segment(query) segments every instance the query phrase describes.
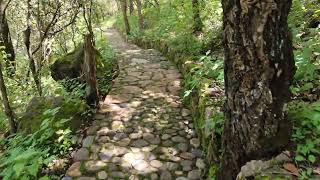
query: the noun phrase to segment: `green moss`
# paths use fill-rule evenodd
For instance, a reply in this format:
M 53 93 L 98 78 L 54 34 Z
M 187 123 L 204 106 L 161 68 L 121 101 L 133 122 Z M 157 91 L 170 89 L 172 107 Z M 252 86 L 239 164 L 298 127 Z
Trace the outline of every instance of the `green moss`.
M 83 113 L 88 109 L 84 102 L 79 101 L 75 100 L 65 100 L 60 97 L 38 97 L 33 99 L 32 99 L 28 106 L 27 110 L 19 120 L 19 131 L 22 132 L 29 133 L 27 134 L 33 133 L 39 130 L 42 123 L 45 119 L 50 118 L 54 118 L 53 124 L 57 122 L 64 119 L 71 119 L 64 124 L 64 128 L 69 128 L 74 131 L 78 129 L 83 122 L 85 118 L 84 119 Z M 59 108 L 58 112 L 51 117 L 43 114 L 48 110 L 52 109 Z M 52 128 L 56 125 L 52 124 Z

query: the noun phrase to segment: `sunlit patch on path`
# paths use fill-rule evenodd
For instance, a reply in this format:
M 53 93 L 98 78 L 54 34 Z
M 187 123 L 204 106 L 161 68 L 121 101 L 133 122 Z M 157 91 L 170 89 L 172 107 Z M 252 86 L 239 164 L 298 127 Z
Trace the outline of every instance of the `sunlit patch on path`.
M 202 152 L 199 148 L 201 144 L 197 138 L 189 111 L 182 107 L 182 103 L 179 95 L 181 88 L 181 76 L 172 64 L 166 60 L 155 50 L 144 50 L 134 45 L 126 43 L 121 39 L 119 34 L 114 30 L 108 30 L 106 34 L 113 47 L 119 56 L 120 75 L 115 81 L 113 89 L 102 104 L 101 110 L 96 116 L 93 124 L 87 132 L 88 136 L 83 140 L 81 149 L 74 153 L 73 160 L 74 162 L 66 173 L 65 179 L 69 178 L 86 180 L 97 179 L 160 179 L 164 180 L 177 179 L 201 179 L 201 172 L 205 167 L 202 157 Z

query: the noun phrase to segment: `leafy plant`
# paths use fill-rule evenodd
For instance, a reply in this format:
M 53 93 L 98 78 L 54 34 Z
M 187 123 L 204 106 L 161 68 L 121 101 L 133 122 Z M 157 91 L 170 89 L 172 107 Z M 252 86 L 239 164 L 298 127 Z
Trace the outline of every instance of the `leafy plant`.
M 294 131 L 292 135 L 292 140 L 297 145 L 295 153 L 295 160 L 304 170 L 302 173 L 303 177 L 305 175 L 311 176 L 312 170 L 310 174 L 310 167 L 317 161 L 320 154 L 320 138 L 319 140 L 320 134 L 320 102 L 310 103 L 312 104 L 300 102 L 302 103 L 295 104 L 291 107 L 289 113 L 289 117 L 293 120 L 294 124 Z
M 208 51 L 207 54 L 199 59 L 199 62 L 194 64 L 194 66 L 187 75 L 187 80 L 185 86 L 187 89 L 184 94 L 184 98 L 188 97 L 195 88 L 198 87 L 202 86 L 205 79 L 209 79 L 215 82 L 217 85 L 222 87 L 224 82 L 223 61 L 223 60 L 209 56 L 210 51 L 209 53 Z
M 1 140 L 1 145 L 5 147 L 5 150 L 3 154 L 0 159 L 0 169 L 1 170 L 0 176 L 5 180 L 11 180 L 20 179 L 24 180 L 35 179 L 39 179 L 41 176 L 41 169 L 46 166 L 54 159 L 56 155 L 62 154 L 66 151 L 71 147 L 71 131 L 68 129 L 63 129 L 55 131 L 56 128 L 62 128 L 68 120 L 66 119 L 61 119 L 59 122 L 53 123 L 55 114 L 59 113 L 59 108 L 46 110 L 43 115 L 44 120 L 43 121 L 40 130 L 32 134 L 27 135 L 22 133 L 17 134 L 12 136 L 5 140 Z M 49 178 L 45 176 L 41 178 L 43 179 Z

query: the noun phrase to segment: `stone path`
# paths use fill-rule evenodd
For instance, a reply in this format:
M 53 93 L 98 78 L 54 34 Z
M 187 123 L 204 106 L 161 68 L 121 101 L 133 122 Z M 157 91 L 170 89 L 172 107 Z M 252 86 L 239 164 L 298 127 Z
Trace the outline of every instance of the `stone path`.
M 134 180 L 138 179 L 165 180 L 178 179 L 176 180 L 195 179 L 202 179 L 201 174 L 206 166 L 202 158 L 202 152 L 199 148 L 200 144 L 199 140 L 196 135 L 189 110 L 183 108 L 179 94 L 181 87 L 181 76 L 172 64 L 165 59 L 160 53 L 152 49 L 148 50 L 141 49 L 135 45 L 125 43 L 120 36 L 115 30 L 108 30 L 106 34 L 112 46 L 120 57 L 119 67 L 121 71 L 119 76 L 115 81 L 114 87 L 110 94 L 105 100 L 100 111 L 96 116 L 93 124 L 88 130 L 88 136 L 82 141 L 82 148 L 73 154 L 74 162 L 68 170 L 64 179 L 92 180 L 97 179 L 127 179 Z

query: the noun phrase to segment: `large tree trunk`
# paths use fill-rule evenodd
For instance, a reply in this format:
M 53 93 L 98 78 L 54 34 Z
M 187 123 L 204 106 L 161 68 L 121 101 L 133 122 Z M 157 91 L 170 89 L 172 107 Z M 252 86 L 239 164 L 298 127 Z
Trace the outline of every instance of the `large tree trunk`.
M 2 97 L 2 99 L 4 107 L 5 113 L 9 121 L 10 129 L 10 133 L 12 134 L 16 133 L 17 129 L 15 121 L 14 113 L 13 112 L 10 105 L 7 94 L 7 90 L 5 84 L 2 71 L 2 66 L 1 62 L 3 58 L 1 56 L 0 63 L 0 90 Z
M 225 180 L 233 180 L 244 164 L 253 159 L 257 159 L 271 156 L 280 151 L 288 143 L 291 125 L 283 111 L 284 103 L 290 99 L 290 93 L 289 89 L 294 75 L 295 69 L 293 56 L 291 36 L 288 29 L 287 20 L 291 5 L 291 0 L 260 0 L 254 1 L 232 0 L 222 1 L 224 18 L 224 37 L 225 59 L 225 83 L 227 99 L 225 105 L 225 115 L 226 119 L 223 137 L 223 157 L 221 161 L 221 167 L 218 173 L 218 179 Z
M 96 73 L 96 62 L 97 64 L 96 56 L 97 52 L 93 45 L 93 39 L 92 34 L 89 34 L 85 36 L 84 49 L 85 53 L 84 58 L 84 62 L 82 70 L 85 78 L 86 84 L 86 100 L 88 104 L 89 105 L 95 107 L 99 106 L 99 98 L 97 82 Z
M 139 30 L 142 32 L 144 28 L 144 18 L 142 14 L 142 7 L 141 0 L 136 0 L 138 14 L 139 22 Z
M 127 0 L 121 0 L 121 7 L 123 15 L 125 26 L 125 30 L 127 35 L 131 34 L 130 33 L 130 28 L 127 12 Z
M 0 0 L 0 46 L 4 46 L 5 47 L 5 51 L 8 56 L 9 57 L 5 60 L 8 60 L 6 64 L 8 66 L 6 67 L 11 67 L 11 72 L 14 73 L 15 71 L 15 53 L 13 45 L 10 34 L 10 32 L 6 16 L 6 9 L 8 4 L 5 3 L 4 0 Z
M 200 5 L 198 0 L 192 0 L 193 16 L 193 24 L 194 22 L 193 27 L 193 32 L 196 34 L 198 34 L 202 32 L 203 25 L 200 15 Z

